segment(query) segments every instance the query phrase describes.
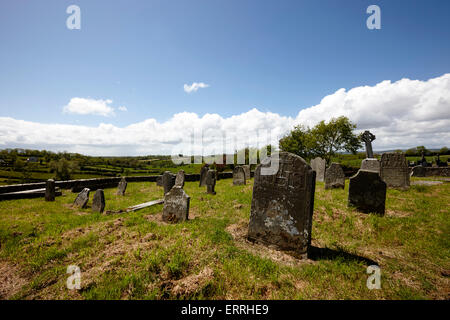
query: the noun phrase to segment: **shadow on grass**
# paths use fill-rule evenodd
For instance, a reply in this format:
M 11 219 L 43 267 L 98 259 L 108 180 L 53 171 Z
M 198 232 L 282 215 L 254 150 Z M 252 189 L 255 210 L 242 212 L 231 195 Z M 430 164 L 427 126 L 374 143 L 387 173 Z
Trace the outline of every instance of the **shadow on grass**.
M 322 248 L 311 246 L 308 252 L 308 258 L 315 261 L 322 260 L 330 260 L 343 259 L 348 261 L 352 261 L 361 262 L 367 265 L 378 265 L 378 263 L 368 258 L 352 254 L 345 251 L 341 249 L 337 250 L 332 249 L 328 248 Z

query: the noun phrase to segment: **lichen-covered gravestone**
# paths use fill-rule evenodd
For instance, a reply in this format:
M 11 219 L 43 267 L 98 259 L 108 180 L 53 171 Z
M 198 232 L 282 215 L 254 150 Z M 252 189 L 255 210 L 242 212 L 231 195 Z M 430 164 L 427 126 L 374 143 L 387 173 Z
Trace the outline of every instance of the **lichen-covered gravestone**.
M 190 198 L 180 186 L 174 186 L 164 197 L 164 204 L 162 216 L 162 220 L 167 222 L 176 223 L 188 220 Z
M 74 206 L 82 208 L 84 208 L 86 207 L 89 200 L 90 189 L 88 188 L 84 188 L 77 196 L 74 202 Z
M 206 181 L 207 193 L 215 195 L 216 194 L 215 189 L 217 174 L 216 175 L 216 170 L 208 170 L 207 174 L 206 175 Z
M 45 197 L 45 201 L 55 201 L 55 181 L 52 179 L 48 179 L 46 183 Z
M 363 160 L 362 159 L 361 168 L 362 170 L 371 171 L 377 172 L 379 175 L 380 171 L 380 162 L 378 159 L 374 158 L 367 158 Z
M 410 175 L 408 166 L 405 155 L 402 153 L 383 153 L 381 157 L 380 166 L 380 175 L 382 180 L 386 183 L 387 187 L 399 188 L 405 190 L 409 188 L 410 184 Z
M 175 186 L 179 186 L 183 188 L 185 183 L 185 171 L 183 170 L 181 170 L 177 173 L 175 181 Z
M 119 195 L 124 196 L 127 186 L 127 182 L 125 178 L 126 177 L 122 177 L 118 185 L 118 188 L 116 194 Z
M 201 187 L 206 185 L 206 175 L 209 169 L 209 165 L 208 164 L 204 164 L 206 165 L 202 167 L 200 173 L 200 177 L 199 186 Z
M 102 189 L 97 189 L 95 193 L 94 194 L 92 204 L 92 211 L 101 213 L 104 211 L 105 205 L 105 201 L 104 190 Z
M 344 189 L 345 187 L 345 175 L 343 170 L 340 164 L 338 163 L 333 163 L 326 169 L 325 176 L 325 189 L 340 188 Z
M 175 182 L 176 176 L 172 173 L 169 171 L 165 171 L 163 175 L 162 174 L 162 179 L 164 191 L 164 194 L 168 193 L 172 188 L 175 184 Z
M 368 171 L 359 169 L 357 174 L 350 178 L 349 183 L 348 206 L 352 207 L 356 207 L 357 210 L 367 213 L 376 213 L 383 216 L 385 212 L 386 190 L 386 183 L 381 178 L 379 174 L 373 171 Z
M 315 186 L 315 173 L 309 165 L 299 156 L 285 152 L 280 152 L 264 159 L 255 171 L 248 236 L 249 240 L 254 240 L 277 247 L 279 249 L 293 251 L 304 257 L 310 245 Z M 269 168 L 276 168 L 270 171 Z
M 243 165 L 242 167 L 244 170 L 245 174 L 245 178 L 246 180 L 250 180 L 251 176 L 251 174 L 250 165 Z
M 245 173 L 244 168 L 240 166 L 236 166 L 233 170 L 233 185 L 245 185 L 246 183 L 246 177 Z
M 311 160 L 311 166 L 312 170 L 316 172 L 316 181 L 320 181 L 323 182 L 325 177 L 326 164 L 326 160 L 319 157 L 317 157 Z

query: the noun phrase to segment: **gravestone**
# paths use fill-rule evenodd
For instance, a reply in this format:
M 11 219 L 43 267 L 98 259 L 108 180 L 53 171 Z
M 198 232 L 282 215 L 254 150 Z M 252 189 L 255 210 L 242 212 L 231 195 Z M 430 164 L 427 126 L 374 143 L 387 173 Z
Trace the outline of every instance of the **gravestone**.
M 168 193 L 172 188 L 175 184 L 175 182 L 176 176 L 172 173 L 169 171 L 165 171 L 163 175 L 162 174 L 162 179 L 164 191 L 164 194 Z
M 162 216 L 162 220 L 167 222 L 176 223 L 188 220 L 190 198 L 180 186 L 174 186 L 164 197 L 164 204 Z
M 361 167 L 360 169 L 368 171 L 373 171 L 378 173 L 379 175 L 380 171 L 380 162 L 378 159 L 374 158 L 367 158 L 363 160 L 362 159 Z
M 246 177 L 245 173 L 244 168 L 240 166 L 236 166 L 233 170 L 233 185 L 245 185 L 246 183 Z
M 84 188 L 77 196 L 74 202 L 74 206 L 81 207 L 79 208 L 84 208 L 86 207 L 89 200 L 90 189 L 88 188 Z
M 348 207 L 356 207 L 357 210 L 367 213 L 376 213 L 380 215 L 384 215 L 385 211 L 386 190 L 387 188 L 386 184 L 381 178 L 379 174 L 373 171 L 368 171 L 360 169 L 354 176 L 349 179 Z
M 317 157 L 311 160 L 311 166 L 312 170 L 316 172 L 316 181 L 320 181 L 323 182 L 325 177 L 326 164 L 326 160 L 319 157 Z
M 345 175 L 343 170 L 340 164 L 338 163 L 333 163 L 326 169 L 325 176 L 325 189 L 337 188 L 341 188 L 344 189 L 345 187 Z
M 366 158 L 374 158 L 373 153 L 372 145 L 372 141 L 376 139 L 375 135 L 374 135 L 368 131 L 363 131 L 365 132 L 361 135 L 361 139 L 364 143 L 365 141 L 366 153 Z
M 162 177 L 162 175 L 161 175 L 157 177 L 156 181 L 156 185 L 159 186 L 163 186 Z
M 181 170 L 177 173 L 175 181 L 175 186 L 179 186 L 183 188 L 185 183 L 185 171 L 183 170 Z
M 55 201 L 55 181 L 52 179 L 48 179 L 46 183 L 45 197 L 45 201 Z
M 217 179 L 216 170 L 208 170 L 207 174 L 206 175 L 206 181 L 207 193 L 215 195 L 216 194 L 215 190 L 216 180 Z
M 246 180 L 250 180 L 251 176 L 251 172 L 250 165 L 243 165 L 242 167 L 244 170 L 245 174 L 245 178 Z
M 92 211 L 96 212 L 103 213 L 105 206 L 105 198 L 103 189 L 97 189 L 95 193 L 94 194 L 92 204 Z
M 201 168 L 200 175 L 199 187 L 205 186 L 206 184 L 206 175 L 209 169 L 209 165 L 207 164 L 206 164 Z
M 381 157 L 380 166 L 380 175 L 382 180 L 386 183 L 387 187 L 398 188 L 405 190 L 409 188 L 410 184 L 410 174 L 408 166 L 405 155 L 402 153 L 383 153 Z
M 254 182 L 248 236 L 249 240 L 257 241 L 274 246 L 279 249 L 293 251 L 303 257 L 307 252 L 311 242 L 312 214 L 313 216 L 315 184 L 315 171 L 299 156 L 286 152 L 282 152 L 273 154 L 262 161 L 257 167 L 254 174 Z M 268 168 L 279 168 L 272 171 Z
M 127 182 L 125 178 L 126 177 L 122 177 L 118 185 L 118 189 L 117 190 L 116 195 L 120 195 L 124 197 L 127 186 Z

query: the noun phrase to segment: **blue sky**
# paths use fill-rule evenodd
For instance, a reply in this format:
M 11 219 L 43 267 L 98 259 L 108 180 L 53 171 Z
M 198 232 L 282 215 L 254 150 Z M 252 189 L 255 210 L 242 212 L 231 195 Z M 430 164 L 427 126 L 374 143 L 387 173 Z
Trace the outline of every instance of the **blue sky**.
M 216 113 L 224 118 L 244 113 L 254 108 L 262 112 L 272 112 L 284 117 L 296 117 L 300 110 L 319 104 L 323 98 L 341 88 L 349 89 L 362 86 L 373 86 L 385 80 L 394 82 L 404 78 L 425 81 L 450 73 L 450 1 L 304 1 L 218 0 L 167 1 L 68 1 L 1 1 L 0 6 L 0 116 L 39 123 L 73 124 L 95 127 L 104 122 L 120 128 L 151 118 L 162 124 L 178 113 L 191 112 L 201 117 L 207 113 Z M 110 105 L 116 109 L 115 116 L 87 115 L 64 113 L 62 108 L 73 98 L 113 100 Z M 366 26 L 366 7 L 376 3 L 381 9 L 381 30 L 369 30 Z M 81 30 L 70 30 L 66 28 L 67 8 L 72 3 L 81 8 Z M 184 92 L 183 85 L 201 81 L 210 86 L 191 93 Z M 118 106 L 125 106 L 128 111 L 117 111 Z M 5 142 L 9 147 L 15 143 Z

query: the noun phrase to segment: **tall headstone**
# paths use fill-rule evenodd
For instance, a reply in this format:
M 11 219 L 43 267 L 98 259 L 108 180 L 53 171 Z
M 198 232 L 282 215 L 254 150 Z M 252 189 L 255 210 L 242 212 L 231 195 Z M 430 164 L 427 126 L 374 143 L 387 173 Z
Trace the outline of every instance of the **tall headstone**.
M 188 220 L 189 208 L 190 202 L 190 198 L 180 186 L 174 186 L 164 197 L 164 204 L 162 216 L 163 221 L 174 223 L 176 223 Z
M 48 179 L 46 183 L 45 197 L 45 201 L 55 201 L 55 181 L 52 179 Z
M 215 195 L 216 194 L 215 190 L 216 180 L 217 179 L 216 170 L 208 170 L 207 174 L 206 175 L 206 181 L 207 193 Z
M 127 186 L 127 182 L 125 178 L 126 177 L 122 177 L 118 185 L 118 186 L 116 194 L 119 195 L 124 196 Z
M 379 175 L 380 171 L 380 162 L 378 159 L 374 158 L 367 158 L 363 160 L 362 159 L 361 167 L 360 169 L 368 171 L 373 171 L 378 173 Z
M 366 130 L 361 136 L 361 139 L 364 143 L 365 141 L 366 153 L 366 158 L 374 158 L 373 153 L 372 145 L 372 141 L 376 139 L 375 135 Z
M 320 181 L 323 182 L 325 177 L 326 164 L 326 160 L 319 157 L 317 157 L 311 160 L 311 166 L 312 170 L 316 172 L 316 181 Z
M 248 236 L 249 240 L 254 240 L 277 247 L 279 249 L 293 251 L 303 256 L 307 253 L 311 240 L 312 219 L 314 204 L 315 182 L 315 171 L 299 156 L 284 151 L 265 158 L 255 171 Z M 278 168 L 278 170 L 270 172 L 270 168 Z
M 175 181 L 175 186 L 179 186 L 183 188 L 185 183 L 185 171 L 183 170 L 181 170 L 177 173 Z
M 245 185 L 246 183 L 246 177 L 245 173 L 244 168 L 240 166 L 236 166 L 233 170 L 233 185 Z
M 89 200 L 90 189 L 88 188 L 84 188 L 77 196 L 74 202 L 74 206 L 81 207 L 79 208 L 84 208 L 86 207 Z
M 244 170 L 245 174 L 245 178 L 247 181 L 250 180 L 251 176 L 251 172 L 250 165 L 242 165 L 242 167 Z
M 163 175 L 162 176 L 162 181 L 164 190 L 164 194 L 168 193 L 172 188 L 175 184 L 175 182 L 176 176 L 172 173 L 169 171 L 165 171 Z
M 96 212 L 103 213 L 105 206 L 105 201 L 104 190 L 102 189 L 97 189 L 95 193 L 94 194 L 92 204 L 92 211 Z
M 338 163 L 333 163 L 326 169 L 325 176 L 325 189 L 340 188 L 344 189 L 345 187 L 345 175 L 343 170 L 340 164 Z
M 209 165 L 207 164 L 206 164 L 201 168 L 200 175 L 199 187 L 205 186 L 206 184 L 206 175 L 209 169 Z
M 359 169 L 357 174 L 350 178 L 349 183 L 348 206 L 352 207 L 356 207 L 357 210 L 367 213 L 376 213 L 383 216 L 385 212 L 386 190 L 386 183 L 381 178 L 379 174 L 373 171 L 368 171 Z
M 380 168 L 380 175 L 382 180 L 386 183 L 387 187 L 398 188 L 405 190 L 409 188 L 410 184 L 410 174 L 409 169 L 405 155 L 402 153 L 383 153 L 381 157 Z

